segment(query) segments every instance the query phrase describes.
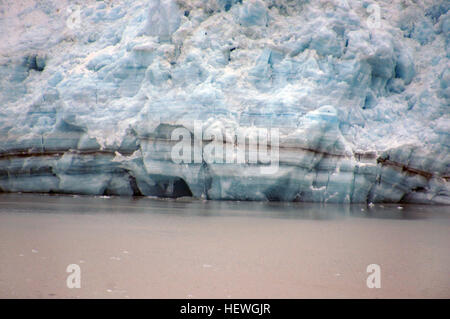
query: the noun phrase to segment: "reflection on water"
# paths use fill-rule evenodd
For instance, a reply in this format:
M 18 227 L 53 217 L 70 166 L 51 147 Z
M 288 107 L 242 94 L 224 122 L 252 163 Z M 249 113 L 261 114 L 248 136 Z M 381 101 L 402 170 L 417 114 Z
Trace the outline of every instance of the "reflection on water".
M 355 204 L 284 203 L 278 202 L 213 201 L 197 200 L 189 198 L 173 199 L 161 199 L 145 197 L 120 197 L 36 194 L 0 194 L 0 212 L 24 212 L 69 213 L 73 214 L 94 213 L 132 213 L 171 214 L 181 216 L 211 216 L 220 217 L 231 216 L 260 217 L 290 219 L 324 220 L 350 218 L 402 219 L 407 220 L 436 218 L 441 219 L 450 219 L 450 206 L 440 206 L 401 204 L 377 204 L 373 205 Z
M 0 297 L 53 298 L 333 298 L 448 298 L 450 294 L 450 253 L 450 220 L 449 207 L 440 206 L 383 204 L 371 205 L 328 205 L 309 203 L 206 201 L 187 198 L 172 200 L 146 198 L 24 194 L 0 194 Z M 68 289 L 66 285 L 67 266 L 75 263 L 82 268 L 82 289 Z M 382 289 L 368 289 L 366 268 L 372 264 L 380 265 L 382 273 Z

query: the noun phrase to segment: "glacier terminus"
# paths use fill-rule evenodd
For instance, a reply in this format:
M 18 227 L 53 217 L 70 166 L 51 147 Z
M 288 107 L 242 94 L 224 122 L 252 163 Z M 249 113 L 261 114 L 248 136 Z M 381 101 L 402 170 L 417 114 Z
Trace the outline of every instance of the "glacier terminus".
M 218 200 L 299 201 L 331 203 L 409 203 L 450 204 L 450 2 L 445 0 L 316 0 L 124 0 L 112 1 L 0 0 L 0 192 L 28 192 L 99 195 L 138 195 L 177 198 L 182 196 Z M 199 160 L 173 160 L 174 149 L 182 136 L 188 142 L 188 152 L 199 152 Z M 264 144 L 268 158 L 252 157 L 252 150 L 258 152 Z M 266 175 L 261 169 L 276 164 L 276 168 Z

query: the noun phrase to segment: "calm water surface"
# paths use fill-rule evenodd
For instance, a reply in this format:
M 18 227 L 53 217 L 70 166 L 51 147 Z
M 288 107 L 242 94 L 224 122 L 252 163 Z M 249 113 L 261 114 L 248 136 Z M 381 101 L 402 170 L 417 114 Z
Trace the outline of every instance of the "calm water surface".
M 1 194 L 0 199 L 0 298 L 348 298 L 408 298 L 425 297 L 450 298 L 450 207 L 442 206 L 377 204 L 371 208 L 364 205 L 329 205 L 298 203 L 221 202 L 185 199 L 165 200 L 146 198 L 131 198 L 18 194 Z M 381 271 L 381 288 L 369 289 L 366 284 L 367 268 L 371 264 L 379 264 Z M 65 271 L 69 264 L 77 264 L 81 270 L 81 288 L 69 289 L 65 283 L 69 274 Z

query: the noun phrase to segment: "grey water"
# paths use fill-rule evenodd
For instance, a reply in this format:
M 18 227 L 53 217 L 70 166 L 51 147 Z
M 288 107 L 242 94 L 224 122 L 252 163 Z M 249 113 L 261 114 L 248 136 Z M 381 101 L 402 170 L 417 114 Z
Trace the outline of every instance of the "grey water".
M 450 298 L 450 208 L 445 206 L 390 204 L 362 205 L 338 205 L 306 203 L 207 201 L 188 198 L 162 199 L 143 197 L 117 197 L 28 194 L 0 194 L 0 298 L 348 298 Z M 81 268 L 81 288 L 69 288 L 67 282 L 67 267 L 74 264 Z M 371 274 L 367 267 L 372 264 L 379 265 L 380 287 L 370 288 L 366 280 Z

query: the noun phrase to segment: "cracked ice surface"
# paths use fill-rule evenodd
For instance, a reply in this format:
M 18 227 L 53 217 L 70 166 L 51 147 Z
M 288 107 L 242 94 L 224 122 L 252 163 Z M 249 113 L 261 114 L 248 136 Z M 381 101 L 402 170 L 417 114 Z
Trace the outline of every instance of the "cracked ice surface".
M 68 1 L 0 0 L 0 191 L 167 196 L 172 197 L 188 195 L 213 199 L 269 200 L 335 202 L 412 202 L 449 204 L 450 90 L 450 6 L 448 1 L 356 1 L 218 0 L 84 1 L 77 5 Z M 279 168 L 275 174 L 261 175 L 258 164 L 174 163 L 171 159 L 171 131 L 182 126 L 192 131 L 194 121 L 201 121 L 206 128 L 230 132 L 222 142 L 233 146 L 234 133 L 241 127 L 279 129 Z M 380 25 L 371 25 L 369 8 L 379 4 Z

